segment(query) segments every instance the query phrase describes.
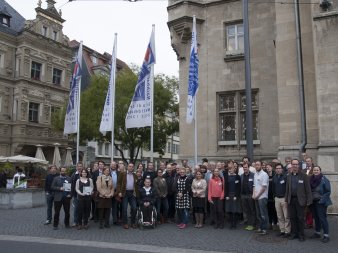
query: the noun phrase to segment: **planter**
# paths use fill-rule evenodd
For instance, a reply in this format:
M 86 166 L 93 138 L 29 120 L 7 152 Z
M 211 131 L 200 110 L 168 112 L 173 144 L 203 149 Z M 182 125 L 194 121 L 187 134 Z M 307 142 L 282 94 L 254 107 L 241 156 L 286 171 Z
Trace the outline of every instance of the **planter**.
M 28 208 L 37 207 L 45 205 L 45 194 L 43 189 L 36 188 L 32 188 L 24 189 L 20 188 L 22 189 L 0 189 L 0 209 L 13 209 Z

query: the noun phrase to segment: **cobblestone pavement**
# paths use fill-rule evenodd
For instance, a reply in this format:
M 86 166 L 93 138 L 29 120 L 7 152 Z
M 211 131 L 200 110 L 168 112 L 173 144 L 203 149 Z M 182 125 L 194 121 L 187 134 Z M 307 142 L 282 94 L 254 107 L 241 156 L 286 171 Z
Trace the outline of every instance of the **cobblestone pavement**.
M 312 240 L 308 238 L 313 232 L 313 230 L 306 230 L 306 242 L 300 242 L 297 240 L 289 240 L 276 237 L 276 231 L 269 231 L 269 235 L 263 236 L 256 235 L 254 232 L 245 231 L 240 224 L 236 230 L 224 229 L 215 229 L 208 225 L 200 229 L 196 229 L 190 224 L 185 230 L 180 230 L 173 224 L 167 224 L 161 225 L 155 229 L 147 229 L 143 230 L 135 229 L 130 229 L 126 230 L 119 226 L 114 226 L 109 229 L 99 229 L 97 223 L 91 222 L 89 230 L 65 229 L 62 225 L 59 230 L 53 230 L 51 225 L 44 225 L 46 209 L 43 207 L 37 208 L 9 210 L 0 210 L 0 236 L 10 235 L 38 237 L 48 240 L 51 238 L 73 240 L 83 240 L 95 242 L 101 242 L 138 245 L 158 246 L 168 248 L 177 248 L 208 251 L 231 252 L 239 252 L 258 253 L 271 252 L 275 253 L 296 252 L 304 252 L 308 253 L 315 252 L 336 253 L 338 246 L 338 216 L 329 216 L 330 232 L 331 239 L 329 243 L 324 244 L 318 240 Z M 61 222 L 64 217 L 60 217 Z

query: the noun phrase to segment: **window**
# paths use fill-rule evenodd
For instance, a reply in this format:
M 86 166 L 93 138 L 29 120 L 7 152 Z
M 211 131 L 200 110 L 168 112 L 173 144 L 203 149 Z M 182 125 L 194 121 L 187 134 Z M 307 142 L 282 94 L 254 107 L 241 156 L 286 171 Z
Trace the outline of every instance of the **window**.
M 39 109 L 39 104 L 37 103 L 30 102 L 29 105 L 29 122 L 31 122 L 38 123 Z
M 91 56 L 92 61 L 93 65 L 97 65 L 98 59 L 97 61 L 97 57 L 93 56 Z
M 40 80 L 41 76 L 42 64 L 38 63 L 33 61 L 32 63 L 31 70 L 31 78 L 35 80 Z
M 8 17 L 2 17 L 2 24 L 5 26 L 9 27 L 10 26 L 10 22 Z
M 47 37 L 48 33 L 48 28 L 45 26 L 43 26 L 42 29 L 42 35 L 46 37 Z
M 167 145 L 167 153 L 171 153 L 171 142 L 168 142 Z
M 105 154 L 107 157 L 110 153 L 109 154 L 110 143 L 106 143 L 105 146 Z
M 103 143 L 98 143 L 98 155 L 102 155 L 102 149 Z
M 226 50 L 229 51 L 244 51 L 244 33 L 243 24 L 234 24 L 230 25 L 227 25 L 226 28 Z
M 58 36 L 58 32 L 57 31 L 53 31 L 53 40 L 57 40 Z
M 53 69 L 53 84 L 59 85 L 61 84 L 62 70 L 61 70 L 54 68 Z
M 246 97 L 244 91 L 237 91 L 235 92 L 220 93 L 218 97 L 219 124 L 219 129 L 218 140 L 227 144 L 232 145 L 236 145 L 240 143 L 240 141 L 246 141 Z M 258 91 L 253 89 L 252 94 L 252 100 L 253 122 L 253 140 L 259 140 L 258 129 Z

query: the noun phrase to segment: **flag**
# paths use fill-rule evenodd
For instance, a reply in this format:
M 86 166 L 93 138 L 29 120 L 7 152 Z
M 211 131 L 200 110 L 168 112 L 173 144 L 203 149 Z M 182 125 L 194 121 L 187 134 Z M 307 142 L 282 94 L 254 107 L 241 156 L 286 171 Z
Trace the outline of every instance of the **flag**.
M 145 55 L 138 79 L 133 97 L 126 116 L 125 121 L 126 128 L 137 128 L 144 127 L 152 125 L 152 101 L 153 83 L 154 79 L 153 72 L 154 65 L 156 61 L 155 56 L 155 45 L 154 32 L 153 30 L 150 39 Z
M 82 43 L 81 41 L 78 51 L 76 59 L 70 87 L 70 92 L 68 104 L 65 118 L 64 129 L 64 134 L 66 134 L 77 133 L 78 129 L 78 124 L 79 124 L 78 120 L 79 106 L 79 95 L 81 82 L 82 68 Z
M 194 15 L 193 20 L 192 38 L 191 43 L 190 57 L 189 70 L 188 92 L 187 107 L 187 112 L 186 121 L 189 125 L 190 124 L 194 118 L 195 110 L 195 103 L 196 95 L 198 88 L 199 84 L 198 77 L 198 66 L 199 64 L 197 48 L 196 24 L 196 18 Z
M 105 136 L 107 131 L 114 131 L 114 123 L 113 125 L 114 119 L 113 120 L 114 115 L 114 111 L 113 113 L 114 108 L 115 92 L 115 87 L 116 65 L 116 49 L 117 45 L 116 36 L 115 38 L 114 45 L 112 54 L 111 63 L 111 70 L 108 88 L 107 94 L 101 119 L 100 128 L 100 132 Z

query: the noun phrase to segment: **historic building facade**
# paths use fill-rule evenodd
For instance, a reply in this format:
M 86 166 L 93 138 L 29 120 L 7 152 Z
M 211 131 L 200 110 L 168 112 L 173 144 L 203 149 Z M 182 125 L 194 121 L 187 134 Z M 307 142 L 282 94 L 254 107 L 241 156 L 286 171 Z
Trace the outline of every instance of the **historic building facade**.
M 199 48 L 199 89 L 197 97 L 198 158 L 207 157 L 216 160 L 231 158 L 239 159 L 246 154 L 245 127 L 245 85 L 242 0 L 168 0 L 168 11 L 169 16 L 168 25 L 171 35 L 173 48 L 177 54 L 179 63 L 180 97 L 180 158 L 193 159 L 193 125 L 185 124 L 188 75 L 192 22 L 192 16 L 197 15 L 197 37 Z M 296 22 L 294 4 L 285 4 L 249 1 L 249 10 L 253 122 L 254 157 L 266 159 L 277 157 L 281 159 L 287 156 L 298 157 L 302 138 L 300 108 L 300 95 L 297 63 Z M 338 171 L 338 130 L 337 126 L 338 112 L 338 5 L 334 2 L 326 9 L 322 7 L 319 0 L 317 4 L 300 4 L 300 23 L 302 43 L 307 141 L 305 146 L 307 153 L 327 171 Z
M 32 20 L 26 20 L 4 0 L 0 0 L 0 155 L 5 156 L 20 154 L 34 156 L 37 144 L 43 145 L 43 149 L 47 160 L 52 161 L 54 148 L 54 143 L 59 143 L 63 147 L 68 147 L 68 139 L 64 137 L 62 132 L 54 131 L 51 126 L 52 113 L 62 107 L 68 99 L 71 70 L 72 52 L 68 45 L 68 40 L 62 31 L 64 20 L 54 7 L 55 1 L 47 0 L 47 7 L 42 9 L 40 0 L 36 9 L 36 18 Z

